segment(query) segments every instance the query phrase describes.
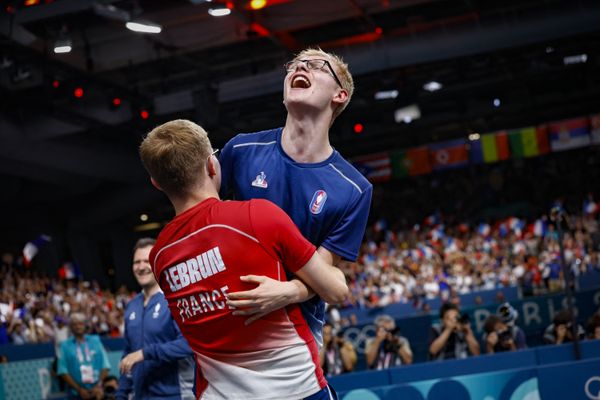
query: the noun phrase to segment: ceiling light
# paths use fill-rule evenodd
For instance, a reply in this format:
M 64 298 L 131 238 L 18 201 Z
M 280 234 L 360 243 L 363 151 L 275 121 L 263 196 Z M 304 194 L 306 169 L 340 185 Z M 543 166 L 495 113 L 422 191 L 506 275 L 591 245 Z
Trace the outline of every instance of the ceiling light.
M 60 39 L 55 42 L 54 51 L 55 54 L 63 54 L 71 52 L 72 48 L 72 44 L 71 40 L 67 38 L 68 39 Z
M 470 135 L 469 133 L 468 139 L 471 141 L 475 141 L 480 139 L 480 134 L 478 133 L 471 133 Z
M 385 91 L 379 91 L 375 93 L 374 97 L 376 100 L 395 99 L 399 94 L 398 90 L 389 90 Z
M 583 53 L 583 54 L 574 55 L 565 57 L 563 59 L 564 65 L 577 64 L 582 63 L 586 63 L 587 61 L 587 54 Z
M 545 50 L 545 52 L 549 54 L 550 53 L 554 52 L 554 48 L 551 46 L 547 46 Z
M 417 104 L 413 104 L 406 107 L 400 108 L 396 110 L 394 114 L 394 118 L 397 123 L 403 122 L 408 124 L 415 120 L 420 118 L 421 114 L 419 106 Z
M 431 81 L 429 82 L 428 82 L 423 85 L 423 89 L 430 92 L 434 92 L 439 90 L 442 89 L 443 85 L 440 83 L 436 81 Z
M 141 214 L 140 216 L 140 220 L 144 222 L 148 220 L 148 215 L 146 214 Z
M 495 98 L 494 97 L 493 102 L 494 107 L 500 107 L 501 103 L 501 100 L 499 98 Z
M 266 6 L 267 2 L 266 0 L 251 0 L 250 3 L 250 8 L 253 10 L 258 10 L 263 8 Z
M 208 11 L 209 15 L 210 15 L 214 17 L 220 17 L 229 15 L 231 12 L 231 10 L 229 8 L 225 7 L 221 7 L 217 8 L 209 8 Z
M 158 34 L 162 31 L 162 27 L 159 25 L 148 21 L 137 20 L 133 21 L 126 22 L 126 27 L 130 30 L 135 32 L 144 33 Z

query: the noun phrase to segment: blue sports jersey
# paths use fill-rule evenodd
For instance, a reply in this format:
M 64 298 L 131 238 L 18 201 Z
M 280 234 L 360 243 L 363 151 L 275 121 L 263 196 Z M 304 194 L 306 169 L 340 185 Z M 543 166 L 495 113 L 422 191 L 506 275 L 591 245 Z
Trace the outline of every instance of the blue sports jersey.
M 329 158 L 320 163 L 297 163 L 282 150 L 281 142 L 283 127 L 261 132 L 237 135 L 227 143 L 221 152 L 220 160 L 222 171 L 221 193 L 223 198 L 234 198 L 238 200 L 257 198 L 267 199 L 278 205 L 289 215 L 305 237 L 317 247 L 321 246 L 349 261 L 356 260 L 363 237 L 368 217 L 372 192 L 372 185 L 348 162 L 335 149 Z M 324 304 L 317 296 L 301 305 L 303 313 L 318 343 L 322 345 L 322 327 L 324 319 Z

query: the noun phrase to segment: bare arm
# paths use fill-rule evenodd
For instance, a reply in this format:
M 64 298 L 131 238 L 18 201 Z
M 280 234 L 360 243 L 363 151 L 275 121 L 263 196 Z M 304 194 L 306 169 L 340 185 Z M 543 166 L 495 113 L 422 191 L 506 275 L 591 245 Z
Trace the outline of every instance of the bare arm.
M 297 276 L 310 287 L 325 301 L 329 303 L 335 304 L 343 302 L 347 297 L 349 293 L 344 274 L 340 269 L 329 264 L 320 255 L 317 251 L 305 265 L 296 272 Z
M 440 352 L 447 342 L 451 333 L 452 333 L 452 329 L 450 329 L 446 327 L 442 332 L 431 344 L 429 348 L 429 350 L 430 354 L 435 355 L 436 355 Z

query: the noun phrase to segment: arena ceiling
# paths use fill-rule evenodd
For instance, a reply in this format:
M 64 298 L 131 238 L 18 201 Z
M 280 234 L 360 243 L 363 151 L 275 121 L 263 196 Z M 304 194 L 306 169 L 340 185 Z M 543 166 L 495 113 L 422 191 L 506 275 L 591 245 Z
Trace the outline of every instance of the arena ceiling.
M 207 128 L 217 148 L 236 133 L 283 125 L 285 113 L 281 100 L 283 63 L 299 50 L 311 45 L 341 54 L 350 65 L 357 87 L 353 102 L 332 128 L 332 143 L 347 156 L 386 149 L 407 147 L 484 131 L 514 127 L 600 111 L 600 4 L 596 1 L 512 0 L 493 2 L 481 0 L 269 0 L 264 9 L 253 11 L 245 0 L 229 1 L 230 16 L 212 17 L 207 10 L 224 6 L 226 2 L 194 0 L 53 0 L 5 1 L 0 16 L 0 223 L 0 241 L 20 239 L 51 226 L 69 229 L 95 228 L 116 222 L 131 227 L 142 211 L 161 219 L 168 209 L 161 195 L 152 189 L 138 159 L 137 146 L 143 133 L 158 123 L 177 117 L 191 118 Z M 125 29 L 124 20 L 141 18 L 162 25 L 162 32 L 156 35 L 135 33 Z M 394 122 L 394 110 L 417 103 L 422 117 L 408 124 Z M 71 40 L 73 50 L 67 54 L 53 54 L 56 41 Z M 398 95 L 393 99 L 375 100 L 376 92 L 397 89 Z M 422 87 L 433 80 L 442 83 L 442 89 L 431 93 Z M 585 54 L 585 62 L 567 63 L 565 57 L 580 57 Z M 366 128 L 359 136 L 351 129 L 359 121 Z M 73 90 L 81 86 L 84 96 L 75 99 Z M 122 99 L 119 108 L 111 104 L 114 98 Z M 142 109 L 149 113 L 148 120 L 139 116 Z M 500 108 L 492 105 L 495 98 L 501 100 Z

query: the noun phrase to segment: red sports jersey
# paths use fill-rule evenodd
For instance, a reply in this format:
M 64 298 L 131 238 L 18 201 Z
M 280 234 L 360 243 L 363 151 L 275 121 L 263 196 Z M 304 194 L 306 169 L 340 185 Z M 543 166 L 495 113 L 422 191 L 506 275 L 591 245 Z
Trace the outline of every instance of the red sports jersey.
M 304 238 L 288 216 L 279 208 L 266 200 L 234 201 L 221 201 L 211 197 L 174 218 L 162 231 L 150 255 L 154 273 L 166 297 L 172 314 L 196 355 L 198 370 L 197 390 L 201 399 L 284 399 L 306 397 L 327 386 L 319 362 L 317 346 L 298 306 L 294 304 L 273 312 L 249 325 L 245 325 L 246 316 L 233 316 L 226 302 L 227 293 L 252 289 L 256 285 L 242 282 L 239 276 L 251 274 L 267 276 L 280 281 L 287 280 L 284 269 L 294 272 L 306 264 L 315 252 L 315 247 Z

